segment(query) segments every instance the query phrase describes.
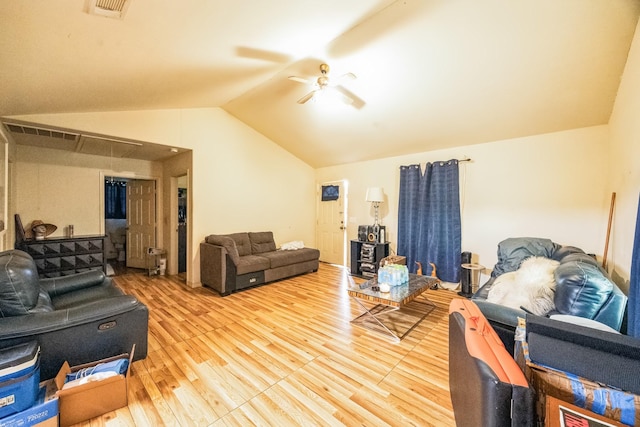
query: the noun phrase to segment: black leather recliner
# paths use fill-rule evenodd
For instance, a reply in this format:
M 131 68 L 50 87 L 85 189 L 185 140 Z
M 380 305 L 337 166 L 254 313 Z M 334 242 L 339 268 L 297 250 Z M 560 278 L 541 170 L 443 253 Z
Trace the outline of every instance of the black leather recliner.
M 472 300 L 477 304 L 505 345 L 509 352 L 513 354 L 514 344 L 514 334 L 519 318 L 526 318 L 526 311 L 504 306 L 487 301 L 490 289 L 497 278 L 501 275 L 518 269 L 523 260 L 533 256 L 550 258 L 560 263 L 554 274 L 556 283 L 554 301 L 555 309 L 548 313 L 547 317 L 556 314 L 571 315 L 597 321 L 619 331 L 626 332 L 625 318 L 627 307 L 627 297 L 609 277 L 607 273 L 592 256 L 585 254 L 583 250 L 572 246 L 564 246 L 544 238 L 519 237 L 506 239 L 498 244 L 498 261 L 494 267 L 489 280 L 472 296 Z
M 0 349 L 37 339 L 41 350 L 41 380 L 54 377 L 65 360 L 72 366 L 90 362 L 123 353 L 129 353 L 135 343 L 134 360 L 144 359 L 147 354 L 148 308 L 133 296 L 124 294 L 103 272 L 94 270 L 56 278 L 39 279 L 36 266 L 31 256 L 20 250 L 0 251 Z

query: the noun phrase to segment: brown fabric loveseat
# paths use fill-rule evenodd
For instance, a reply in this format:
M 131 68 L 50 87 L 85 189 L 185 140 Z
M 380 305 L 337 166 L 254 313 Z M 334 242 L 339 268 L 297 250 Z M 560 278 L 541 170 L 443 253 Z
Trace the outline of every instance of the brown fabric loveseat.
M 287 250 L 277 249 L 272 232 L 242 232 L 224 235 L 209 235 L 200 245 L 201 281 L 203 285 L 213 288 L 223 296 L 242 289 L 271 282 L 300 274 L 317 271 L 319 263 L 319 250 L 311 248 L 302 248 L 294 250 Z

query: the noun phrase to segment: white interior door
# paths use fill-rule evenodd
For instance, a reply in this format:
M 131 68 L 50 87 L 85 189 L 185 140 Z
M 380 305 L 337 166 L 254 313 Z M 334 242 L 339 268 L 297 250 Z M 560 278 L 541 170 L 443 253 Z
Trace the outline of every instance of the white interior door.
M 322 187 L 329 186 L 336 186 L 338 194 L 337 199 L 324 201 L 322 199 L 322 189 L 318 197 L 317 239 L 320 252 L 320 260 L 324 262 L 340 265 L 345 265 L 346 225 L 345 226 L 346 208 L 344 190 L 345 186 L 343 182 L 324 183 Z M 331 192 L 336 191 L 332 189 Z
M 126 261 L 127 267 L 138 268 L 147 268 L 146 262 L 147 260 L 146 256 L 147 248 L 156 246 L 156 204 L 155 181 L 151 180 L 133 180 L 127 182 L 127 199 L 126 203 L 127 219 Z

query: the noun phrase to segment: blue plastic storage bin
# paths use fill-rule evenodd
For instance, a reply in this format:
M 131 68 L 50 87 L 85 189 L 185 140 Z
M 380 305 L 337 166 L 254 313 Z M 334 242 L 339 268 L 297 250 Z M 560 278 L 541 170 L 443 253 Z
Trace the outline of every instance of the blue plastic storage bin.
M 5 417 L 24 410 L 32 406 L 35 402 L 38 395 L 40 378 L 40 352 L 38 343 L 34 341 L 26 343 L 0 350 L 0 418 Z

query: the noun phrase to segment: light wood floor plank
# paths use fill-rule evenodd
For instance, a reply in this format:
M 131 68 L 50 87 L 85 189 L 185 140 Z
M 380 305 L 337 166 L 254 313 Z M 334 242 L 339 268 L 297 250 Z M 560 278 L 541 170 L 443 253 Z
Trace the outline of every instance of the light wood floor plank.
M 319 271 L 221 297 L 209 288 L 187 288 L 178 276 L 147 276 L 141 273 L 118 276 L 113 279 L 126 293 L 136 295 L 150 309 L 148 358 L 133 364 L 129 381 L 129 406 L 80 424 L 84 427 L 121 426 L 199 426 L 230 427 L 258 425 L 281 426 L 455 426 L 448 386 L 448 305 L 458 294 L 447 290 L 427 290 L 420 299 L 429 300 L 435 307 L 399 344 L 379 333 L 352 324 L 351 320 L 362 313 L 362 309 L 347 295 L 347 288 L 364 280 L 349 276 L 347 269 L 321 263 Z M 395 318 L 399 328 L 406 327 L 407 316 Z

